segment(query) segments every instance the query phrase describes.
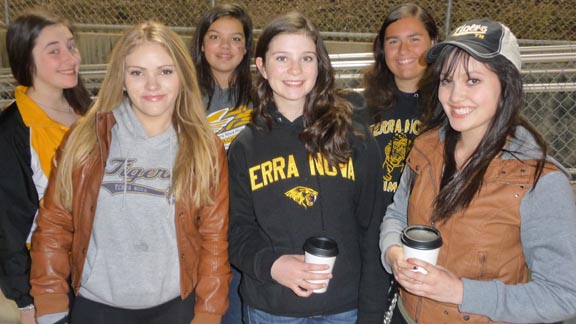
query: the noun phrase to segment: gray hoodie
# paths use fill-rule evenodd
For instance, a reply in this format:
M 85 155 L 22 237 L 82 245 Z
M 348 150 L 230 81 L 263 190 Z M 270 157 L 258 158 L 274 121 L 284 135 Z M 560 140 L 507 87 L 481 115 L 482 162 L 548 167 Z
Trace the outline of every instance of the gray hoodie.
M 100 190 L 92 234 L 83 271 L 79 294 L 85 298 L 116 307 L 132 309 L 150 308 L 175 298 L 180 295 L 180 280 L 173 200 L 166 197 L 171 185 L 171 174 L 178 146 L 176 134 L 172 126 L 159 135 L 149 137 L 127 101 L 124 101 L 113 113 L 117 123 L 112 129 L 112 141 L 103 181 Z

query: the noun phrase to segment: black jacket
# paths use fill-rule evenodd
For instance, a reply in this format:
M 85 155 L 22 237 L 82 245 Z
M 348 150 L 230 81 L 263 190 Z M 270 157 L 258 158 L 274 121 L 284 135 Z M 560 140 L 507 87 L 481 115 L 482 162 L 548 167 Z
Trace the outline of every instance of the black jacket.
M 277 112 L 274 116 L 274 124 L 271 130 L 259 130 L 252 123 L 243 130 L 232 144 L 229 151 L 230 185 L 230 256 L 232 264 L 242 271 L 244 275 L 240 290 L 245 303 L 254 308 L 277 315 L 301 317 L 325 314 L 334 314 L 359 308 L 359 323 L 382 323 L 386 300 L 386 286 L 385 273 L 380 263 L 378 241 L 379 229 L 382 218 L 379 195 L 381 188 L 381 159 L 375 139 L 367 133 L 364 138 L 354 137 L 350 138 L 353 149 L 352 162 L 342 169 L 329 168 L 326 163 L 310 159 L 303 143 L 298 137 L 303 128 L 301 116 L 292 123 Z M 298 297 L 289 289 L 277 283 L 271 276 L 271 267 L 275 260 L 284 254 L 303 254 L 303 244 L 307 238 L 316 235 L 324 235 L 335 239 L 340 247 L 327 293 L 313 295 L 307 298 Z
M 6 297 L 15 301 L 20 308 L 33 303 L 33 300 L 29 293 L 30 256 L 26 244 L 26 240 L 31 230 L 35 215 L 38 208 L 38 194 L 32 177 L 33 173 L 31 166 L 30 129 L 26 127 L 18 110 L 16 103 L 14 102 L 0 114 L 0 287 Z

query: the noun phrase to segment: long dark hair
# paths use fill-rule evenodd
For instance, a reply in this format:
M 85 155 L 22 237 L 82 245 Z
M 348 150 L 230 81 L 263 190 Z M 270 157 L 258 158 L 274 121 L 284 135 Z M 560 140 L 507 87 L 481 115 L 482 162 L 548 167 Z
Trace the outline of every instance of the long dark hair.
M 416 4 L 410 3 L 406 3 L 393 8 L 385 18 L 378 34 L 373 43 L 373 48 L 374 64 L 364 71 L 364 95 L 366 99 L 366 103 L 375 121 L 379 120 L 382 114 L 391 108 L 394 104 L 393 90 L 395 86 L 394 76 L 385 62 L 384 39 L 386 31 L 389 25 L 403 18 L 414 17 L 418 19 L 424 26 L 431 40 L 436 43 L 440 41 L 439 31 L 435 21 L 431 14 L 424 8 Z
M 8 27 L 6 38 L 6 47 L 12 73 L 18 84 L 28 87 L 32 87 L 36 67 L 33 56 L 33 50 L 36 44 L 36 40 L 43 29 L 49 26 L 58 25 L 63 25 L 69 29 L 73 35 L 74 31 L 68 22 L 47 12 L 35 9 L 18 16 Z M 91 102 L 90 94 L 83 85 L 82 79 L 78 76 L 78 84 L 73 88 L 63 90 L 64 97 L 76 113 L 83 115 L 85 114 Z
M 240 63 L 236 68 L 230 78 L 230 97 L 236 101 L 234 109 L 243 106 L 248 105 L 252 98 L 252 81 L 250 63 L 251 54 L 253 50 L 253 33 L 252 21 L 245 7 L 240 4 L 234 3 L 217 5 L 203 14 L 198 23 L 194 34 L 190 51 L 196 68 L 201 92 L 209 98 L 207 108 L 209 108 L 216 84 L 211 71 L 210 65 L 206 59 L 202 48 L 204 36 L 215 21 L 223 17 L 230 17 L 238 20 L 242 24 L 245 37 L 245 43 L 246 53 Z
M 497 109 L 482 139 L 462 169 L 458 170 L 454 156 L 456 145 L 460 137 L 460 133 L 451 128 L 447 117 L 438 99 L 438 92 L 439 84 L 443 78 L 451 78 L 457 67 L 462 66 L 468 74 L 470 55 L 462 49 L 452 46 L 446 46 L 438 57 L 431 74 L 430 88 L 432 89 L 429 111 L 424 118 L 424 132 L 437 129 L 445 129 L 444 170 L 441 181 L 439 193 L 436 198 L 432 221 L 438 221 L 447 220 L 455 213 L 469 205 L 482 186 L 484 176 L 491 162 L 503 151 L 515 154 L 505 148 L 508 137 L 513 137 L 518 126 L 526 128 L 531 134 L 543 153 L 541 158 L 537 161 L 534 179 L 536 182 L 542 173 L 547 152 L 547 145 L 542 137 L 520 114 L 521 110 L 524 105 L 524 96 L 521 76 L 519 71 L 512 63 L 502 56 L 497 56 L 483 63 L 488 69 L 497 75 L 500 83 L 501 91 Z
M 264 65 L 266 61 L 266 54 L 273 38 L 281 34 L 305 34 L 315 43 L 318 63 L 318 75 L 315 85 L 306 98 L 303 110 L 303 119 L 304 129 L 300 137 L 309 152 L 319 152 L 333 165 L 345 162 L 351 155 L 351 150 L 348 135 L 352 134 L 352 108 L 348 103 L 336 94 L 334 85 L 335 81 L 334 73 L 326 47 L 317 28 L 310 20 L 300 13 L 292 12 L 273 20 L 265 27 L 257 43 L 255 56 L 262 59 Z M 252 115 L 253 122 L 257 125 L 266 125 L 269 130 L 272 126 L 272 110 L 275 106 L 273 92 L 267 80 L 259 72 L 256 83 L 257 94 Z

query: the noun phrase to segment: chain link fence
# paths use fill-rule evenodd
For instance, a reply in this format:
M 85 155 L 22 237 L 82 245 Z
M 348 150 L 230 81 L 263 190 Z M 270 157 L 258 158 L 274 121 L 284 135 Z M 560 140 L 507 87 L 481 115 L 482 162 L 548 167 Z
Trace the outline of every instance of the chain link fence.
M 436 19 L 438 24 L 444 31 L 468 19 L 486 17 L 501 21 L 510 27 L 521 40 L 576 41 L 576 0 L 526 0 L 504 1 L 482 0 L 423 0 L 414 1 L 429 9 Z M 156 19 L 172 27 L 189 28 L 194 26 L 199 16 L 207 9 L 223 1 L 211 0 L 168 0 L 164 1 L 130 0 L 4 0 L 4 18 L 1 24 L 5 26 L 14 17 L 27 8 L 42 7 L 69 19 L 79 25 L 96 29 L 108 29 L 112 26 L 125 26 L 134 24 L 146 19 Z M 298 10 L 310 17 L 318 26 L 320 30 L 339 38 L 371 40 L 373 34 L 377 32 L 383 18 L 391 8 L 407 1 L 401 0 L 280 0 L 273 1 L 255 0 L 238 0 L 246 5 L 254 20 L 254 29 L 260 29 L 273 17 L 291 10 Z
M 550 145 L 551 153 L 576 176 L 576 139 L 573 125 L 576 125 L 576 16 L 576 0 L 527 0 L 505 1 L 481 0 L 423 0 L 413 1 L 429 9 L 444 35 L 452 28 L 469 19 L 487 17 L 503 22 L 515 33 L 523 47 L 523 78 L 526 90 L 526 108 L 524 114 L 539 130 Z M 203 12 L 222 1 L 212 0 L 167 0 L 161 1 L 131 0 L 3 0 L 3 18 L 0 22 L 0 30 L 5 28 L 12 19 L 28 8 L 41 7 L 68 19 L 76 25 L 81 32 L 112 33 L 147 19 L 155 19 L 173 27 L 184 37 L 190 37 L 197 21 Z M 256 35 L 271 18 L 291 10 L 301 11 L 315 22 L 327 40 L 362 43 L 363 52 L 377 33 L 383 19 L 391 8 L 407 1 L 401 0 L 280 0 L 273 1 L 254 0 L 237 0 L 246 5 L 252 15 Z M 348 88 L 361 88 L 362 69 L 370 63 L 372 56 L 368 53 L 352 58 L 335 55 L 333 59 L 340 86 Z M 103 77 L 104 65 L 82 66 L 82 77 L 95 95 Z M 10 77 L 6 65 L 0 72 L 0 102 L 11 101 L 14 83 Z M 538 51 L 538 45 L 557 45 L 552 51 Z
M 542 134 L 550 146 L 550 153 L 555 157 L 565 166 L 571 169 L 573 180 L 576 180 L 576 138 L 575 134 L 576 116 L 576 47 L 574 45 L 572 58 L 565 61 L 559 61 L 545 62 L 541 61 L 529 62 L 525 60 L 522 74 L 526 92 L 526 104 L 523 114 Z

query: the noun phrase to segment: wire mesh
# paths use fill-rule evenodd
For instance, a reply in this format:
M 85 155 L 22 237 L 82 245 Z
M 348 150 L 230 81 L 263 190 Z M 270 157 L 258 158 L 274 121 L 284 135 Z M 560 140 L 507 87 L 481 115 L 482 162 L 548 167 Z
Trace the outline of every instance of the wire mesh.
M 486 17 L 501 21 L 510 27 L 520 39 L 556 41 L 576 40 L 576 6 L 574 0 L 531 0 L 509 1 L 475 0 L 421 0 L 416 2 L 429 9 L 443 31 L 452 26 L 446 26 L 447 16 L 450 25 L 454 26 L 468 19 Z M 193 27 L 201 14 L 207 9 L 216 4 L 230 1 L 204 0 L 169 0 L 163 1 L 129 0 L 4 0 L 4 18 L 0 25 L 5 25 L 13 18 L 28 8 L 41 7 L 67 18 L 77 24 L 83 24 L 107 29 L 111 26 L 122 26 L 131 25 L 147 19 L 155 19 L 174 27 Z M 254 0 L 238 0 L 246 5 L 252 15 L 255 29 L 260 29 L 273 17 L 292 10 L 301 11 L 313 20 L 321 31 L 344 33 L 344 38 L 366 38 L 366 34 L 376 33 L 386 13 L 395 6 L 404 3 L 404 0 L 278 0 L 274 1 Z

